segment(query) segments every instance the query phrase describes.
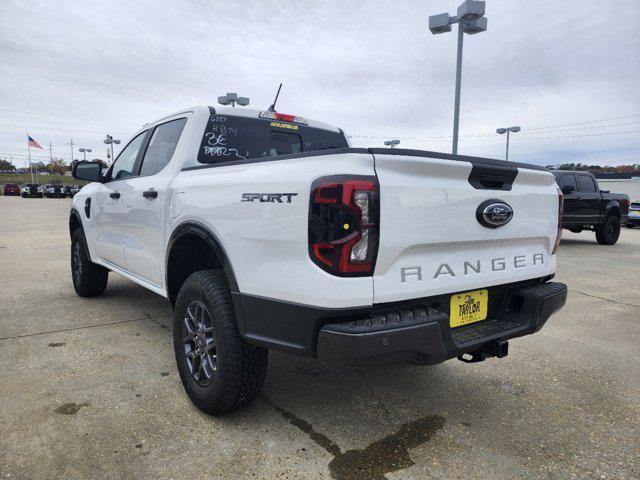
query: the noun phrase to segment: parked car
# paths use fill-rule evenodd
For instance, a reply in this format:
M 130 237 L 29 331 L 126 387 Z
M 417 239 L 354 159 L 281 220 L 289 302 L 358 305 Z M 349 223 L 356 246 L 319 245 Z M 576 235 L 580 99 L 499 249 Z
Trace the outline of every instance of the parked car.
M 71 195 L 72 197 L 76 195 L 82 188 L 82 185 L 73 185 L 71 191 Z
M 567 286 L 553 281 L 560 234 L 562 197 L 550 172 L 539 166 L 417 150 L 351 148 L 342 129 L 289 114 L 233 108 L 194 107 L 144 126 L 131 138 L 104 176 L 98 163 L 79 161 L 74 168 L 74 177 L 92 182 L 74 197 L 69 222 L 71 241 L 71 272 L 75 291 L 85 298 L 103 293 L 111 270 L 169 299 L 174 310 L 173 331 L 177 366 L 184 388 L 195 405 L 213 415 L 248 404 L 259 393 L 265 378 L 268 349 L 336 361 L 357 357 L 390 356 L 429 366 L 455 357 L 470 363 L 508 355 L 508 340 L 537 332 L 552 314 L 566 304 Z
M 74 196 L 73 189 L 74 186 L 72 185 L 67 185 L 63 187 L 63 192 L 65 196 L 71 198 Z
M 7 183 L 6 185 L 5 183 L 3 190 L 3 194 L 6 196 L 20 196 L 21 192 L 21 189 L 19 185 L 15 183 Z
M 25 184 L 21 190 L 21 196 L 24 198 L 44 198 L 44 188 L 38 184 Z
M 66 194 L 62 185 L 56 184 L 46 184 L 45 187 L 45 194 L 47 198 L 65 198 Z
M 564 211 L 562 219 L 563 227 L 573 232 L 578 233 L 586 230 L 595 231 L 597 242 L 604 245 L 612 245 L 617 242 L 620 234 L 621 226 L 627 223 L 630 201 L 628 195 L 611 193 L 607 191 L 600 190 L 595 176 L 588 172 L 554 170 L 552 172 L 564 196 Z
M 627 223 L 627 228 L 632 228 L 640 226 L 640 201 L 631 202 L 629 209 L 629 215 Z

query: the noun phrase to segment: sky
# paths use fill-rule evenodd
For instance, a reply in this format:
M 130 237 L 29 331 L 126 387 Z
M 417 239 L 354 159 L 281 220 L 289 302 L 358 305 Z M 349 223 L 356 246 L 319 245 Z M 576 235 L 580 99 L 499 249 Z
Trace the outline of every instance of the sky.
M 3 0 L 0 4 L 0 158 L 12 158 L 15 166 L 26 165 L 26 132 L 46 149 L 32 151 L 34 160 L 48 161 L 50 141 L 53 156 L 70 160 L 72 139 L 76 159 L 79 147 L 93 148 L 90 157 L 106 158 L 105 133 L 125 140 L 142 125 L 190 105 L 215 105 L 218 96 L 232 91 L 251 98 L 251 108 L 267 109 L 280 82 L 284 83 L 277 109 L 339 126 L 350 136 L 353 146 L 382 146 L 385 139 L 400 138 L 400 147 L 450 152 L 453 118 L 456 32 L 433 36 L 427 28 L 429 15 L 455 11 L 461 0 L 381 1 L 322 0 L 186 1 L 41 1 Z M 510 160 L 546 165 L 568 162 L 617 165 L 640 162 L 640 3 L 636 0 L 528 0 L 486 0 L 487 32 L 464 36 L 459 154 L 505 158 L 505 137 L 495 134 L 496 127 L 521 126 L 522 131 L 511 136 Z

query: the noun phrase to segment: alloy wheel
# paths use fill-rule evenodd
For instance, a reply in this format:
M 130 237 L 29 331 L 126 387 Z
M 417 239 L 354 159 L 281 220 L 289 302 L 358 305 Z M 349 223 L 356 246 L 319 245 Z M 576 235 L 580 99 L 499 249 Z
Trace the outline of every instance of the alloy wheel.
M 183 323 L 183 339 L 185 356 L 189 370 L 192 376 L 197 383 L 203 386 L 207 386 L 213 381 L 217 367 L 217 348 L 214 335 L 211 316 L 205 304 L 200 300 L 195 300 L 188 305 Z

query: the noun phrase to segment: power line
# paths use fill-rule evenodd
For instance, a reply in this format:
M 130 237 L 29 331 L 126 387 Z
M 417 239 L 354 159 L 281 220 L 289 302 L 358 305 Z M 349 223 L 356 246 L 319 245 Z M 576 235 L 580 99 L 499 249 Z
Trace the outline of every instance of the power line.
M 568 126 L 572 126 L 592 124 L 597 123 L 623 119 L 631 118 L 640 116 L 640 112 L 636 114 L 634 114 L 616 117 L 611 117 L 603 119 L 587 121 L 570 123 L 561 124 L 557 125 L 527 128 L 527 131 L 540 130 L 550 129 L 563 127 Z
M 630 134 L 640 133 L 640 131 L 625 131 L 623 132 L 608 132 L 576 135 L 556 136 L 530 137 L 519 137 L 518 140 L 544 140 L 551 139 L 574 138 L 589 137 L 615 135 Z M 404 137 L 398 136 L 394 138 L 411 140 L 423 142 L 438 141 L 449 141 L 450 137 Z M 350 138 L 388 139 L 388 136 L 384 137 L 357 135 L 349 135 Z M 494 138 L 486 138 L 475 137 L 471 138 L 465 138 L 469 141 L 492 141 Z M 538 132 L 542 134 L 547 132 Z

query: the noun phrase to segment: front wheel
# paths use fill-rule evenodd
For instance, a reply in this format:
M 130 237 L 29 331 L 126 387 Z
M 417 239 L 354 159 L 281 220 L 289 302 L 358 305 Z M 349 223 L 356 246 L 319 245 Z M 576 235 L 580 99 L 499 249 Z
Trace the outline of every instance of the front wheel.
M 85 236 L 81 228 L 77 228 L 72 234 L 71 251 L 71 265 L 72 277 L 74 288 L 78 295 L 85 297 L 91 297 L 99 295 L 105 290 L 108 280 L 108 269 L 92 262 L 90 258 Z
M 596 238 L 598 243 L 602 245 L 614 245 L 619 239 L 621 229 L 619 216 L 611 215 L 606 217 L 603 224 L 596 226 Z
M 219 415 L 248 404 L 259 394 L 265 379 L 268 360 L 268 349 L 250 345 L 240 336 L 229 289 L 223 273 L 218 270 L 207 270 L 193 273 L 185 281 L 180 290 L 175 304 L 173 329 L 175 356 L 182 383 L 191 401 L 200 409 L 212 415 Z

